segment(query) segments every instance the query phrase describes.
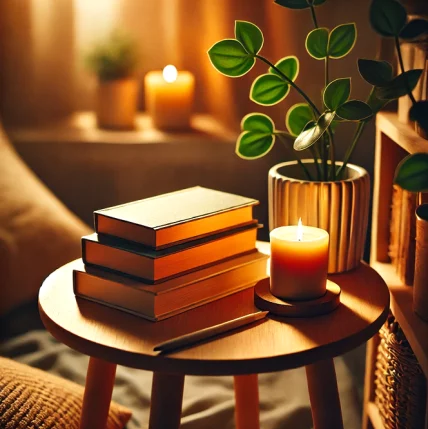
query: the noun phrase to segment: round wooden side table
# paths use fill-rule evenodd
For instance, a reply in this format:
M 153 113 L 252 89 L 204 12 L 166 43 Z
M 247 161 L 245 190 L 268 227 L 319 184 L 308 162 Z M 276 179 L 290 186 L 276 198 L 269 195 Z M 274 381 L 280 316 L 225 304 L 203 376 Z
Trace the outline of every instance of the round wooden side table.
M 155 345 L 168 339 L 256 311 L 253 296 L 253 288 L 240 292 L 159 322 L 150 322 L 132 315 L 75 297 L 72 286 L 72 270 L 70 265 L 63 266 L 49 276 L 42 285 L 39 295 L 39 306 L 42 319 L 47 329 L 59 340 L 72 348 L 90 356 L 81 419 L 81 429 L 100 429 L 105 427 L 114 381 L 116 364 L 154 371 L 149 425 L 150 429 L 174 429 L 180 426 L 182 397 L 185 375 L 233 375 L 235 383 L 235 420 L 237 429 L 259 429 L 259 415 L 257 374 L 305 366 L 315 429 L 339 429 L 343 426 L 333 358 L 354 348 L 371 338 L 380 328 L 387 316 L 389 305 L 389 292 L 382 278 L 365 263 L 354 271 L 329 277 L 341 287 L 341 303 L 337 309 L 326 315 L 309 318 L 280 318 L 273 316 L 204 342 L 166 355 L 159 355 L 152 350 Z

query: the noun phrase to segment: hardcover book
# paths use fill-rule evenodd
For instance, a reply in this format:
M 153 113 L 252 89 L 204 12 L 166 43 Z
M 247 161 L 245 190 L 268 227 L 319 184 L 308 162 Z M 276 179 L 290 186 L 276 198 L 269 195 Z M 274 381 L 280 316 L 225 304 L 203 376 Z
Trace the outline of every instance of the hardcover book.
M 77 296 L 132 313 L 153 321 L 160 320 L 239 291 L 252 286 L 259 280 L 266 277 L 266 263 L 268 256 L 254 250 L 254 252 L 233 258 L 185 275 L 169 280 L 157 285 L 151 285 L 126 276 L 115 274 L 107 271 L 84 265 L 81 260 L 75 261 L 73 275 L 74 292 Z
M 157 249 L 208 235 L 218 231 L 225 230 L 241 225 L 251 223 L 253 218 L 252 209 L 254 205 L 258 204 L 258 200 L 219 191 L 201 187 L 193 187 L 187 189 L 100 210 L 94 211 L 94 222 L 96 232 L 110 235 L 137 242 L 152 248 Z
M 256 246 L 257 221 L 254 219 L 253 223 L 185 243 L 159 250 L 154 250 L 137 243 L 108 236 L 93 234 L 82 238 L 82 258 L 85 263 L 103 267 L 130 275 L 138 277 L 149 283 L 155 283 L 180 274 L 244 253 L 254 250 Z

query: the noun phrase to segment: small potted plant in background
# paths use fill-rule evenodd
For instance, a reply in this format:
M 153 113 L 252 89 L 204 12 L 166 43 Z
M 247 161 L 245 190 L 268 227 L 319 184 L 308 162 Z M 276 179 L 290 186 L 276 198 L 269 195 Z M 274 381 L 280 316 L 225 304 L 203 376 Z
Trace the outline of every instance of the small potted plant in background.
M 309 11 L 314 25 L 304 41 L 307 52 L 314 59 L 325 63 L 325 74 L 321 84 L 322 94 L 321 100 L 312 100 L 297 82 L 299 73 L 299 62 L 297 57 L 289 54 L 273 63 L 261 54 L 264 41 L 262 31 L 253 23 L 242 21 L 235 21 L 235 38 L 222 40 L 214 44 L 208 51 L 211 63 L 221 73 L 230 77 L 239 77 L 249 72 L 257 60 L 267 65 L 266 72 L 254 80 L 250 90 L 250 98 L 257 104 L 268 106 L 284 101 L 291 89 L 297 91 L 304 102 L 292 105 L 284 116 L 286 129 L 277 128 L 270 117 L 261 113 L 251 113 L 245 116 L 241 123 L 242 132 L 237 140 L 236 153 L 244 159 L 257 159 L 270 151 L 277 139 L 294 148 L 296 160 L 274 166 L 269 173 L 269 229 L 284 225 L 296 224 L 299 217 L 308 225 L 326 229 L 330 235 L 329 273 L 351 270 L 358 265 L 362 257 L 367 228 L 370 192 L 368 174 L 363 168 L 348 163 L 368 121 L 391 100 L 396 99 L 411 92 L 419 80 L 422 70 L 402 70 L 398 76 L 393 77 L 393 67 L 386 61 L 359 59 L 357 63 L 360 76 L 373 86 L 365 100 L 352 99 L 351 94 L 351 79 L 347 77 L 329 80 L 329 62 L 341 59 L 351 52 L 356 42 L 357 34 L 355 23 L 345 23 L 330 29 L 319 26 L 315 10 L 327 0 L 274 0 L 278 5 L 291 9 Z M 407 14 L 398 16 L 395 6 L 396 0 L 373 0 L 370 10 L 370 19 L 372 26 L 380 28 L 386 36 L 393 35 L 398 37 L 403 28 L 413 24 L 407 22 Z M 350 142 L 335 142 L 335 130 L 344 122 L 356 122 L 354 135 Z M 347 149 L 343 161 L 336 160 L 336 144 L 346 145 Z M 311 159 L 301 159 L 299 154 L 303 150 Z
M 96 100 L 96 116 L 98 126 L 102 128 L 115 129 L 134 129 L 139 86 L 136 74 L 138 62 L 138 55 L 136 43 L 130 36 L 115 30 L 108 38 L 94 46 L 85 58 L 87 67 L 91 71 L 97 76 L 98 82 Z

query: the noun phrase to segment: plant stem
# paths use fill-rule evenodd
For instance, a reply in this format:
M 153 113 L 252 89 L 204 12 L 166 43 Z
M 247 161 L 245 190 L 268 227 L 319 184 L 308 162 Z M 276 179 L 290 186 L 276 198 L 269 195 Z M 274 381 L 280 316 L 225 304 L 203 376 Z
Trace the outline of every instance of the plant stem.
M 353 140 L 346 153 L 344 159 L 342 166 L 339 169 L 337 173 L 337 177 L 340 177 L 344 170 L 352 154 L 364 128 L 367 122 L 363 121 L 359 122 L 354 135 Z
M 403 73 L 405 72 L 403 59 L 402 56 L 401 49 L 398 37 L 395 37 L 395 44 L 398 56 L 401 72 Z M 412 104 L 415 104 L 416 103 L 416 99 L 414 98 L 413 94 L 408 85 L 407 78 L 405 81 L 408 95 L 412 102 Z
M 306 166 L 301 160 L 296 151 L 293 150 L 294 155 L 298 163 L 303 170 L 305 174 L 307 179 L 312 182 L 312 178 L 309 171 Z M 293 137 L 288 133 L 281 131 L 277 130 L 276 132 L 275 130 L 275 135 L 279 137 L 279 138 L 288 149 L 288 145 L 285 137 L 287 136 Z
M 329 83 L 329 60 L 328 62 L 329 57 L 328 54 L 325 59 L 325 65 L 324 70 L 325 68 L 325 86 L 326 88 Z
M 286 131 L 280 130 L 275 130 L 274 133 L 274 135 L 276 135 L 280 137 L 281 138 L 286 138 L 294 141 L 295 137 L 293 135 Z
M 314 24 L 315 28 L 318 28 L 318 24 L 315 12 L 315 9 L 312 3 L 310 6 L 312 19 Z
M 317 115 L 320 116 L 320 112 L 316 106 L 303 90 L 302 90 L 290 79 L 283 73 L 273 64 L 267 59 L 262 56 L 258 55 L 254 56 L 259 59 L 271 67 L 291 86 L 305 99 Z
M 320 182 L 322 176 L 321 167 L 320 169 L 320 164 L 318 161 L 318 157 L 321 161 L 321 156 L 318 150 L 317 149 L 316 145 L 314 145 L 310 147 L 310 149 L 316 168 L 317 174 L 317 178 Z
M 330 143 L 330 155 L 331 163 L 330 178 L 333 182 L 334 181 L 336 180 L 335 155 L 335 146 L 333 133 L 329 133 Z
M 327 162 L 328 158 L 328 149 L 329 145 L 328 144 L 329 140 L 327 135 L 325 133 L 322 139 L 323 143 L 323 157 L 322 161 L 323 165 L 323 181 L 327 181 L 328 179 L 328 166 Z
M 337 177 L 341 177 L 346 166 L 350 159 L 358 141 L 364 129 L 364 128 L 368 121 L 361 121 L 357 125 L 351 145 L 348 148 L 345 155 L 344 160 L 342 165 L 337 172 Z M 372 97 L 374 97 L 375 91 L 375 87 L 373 86 L 367 98 L 366 102 L 370 105 L 372 105 Z M 378 112 L 382 106 L 377 106 L 374 113 Z

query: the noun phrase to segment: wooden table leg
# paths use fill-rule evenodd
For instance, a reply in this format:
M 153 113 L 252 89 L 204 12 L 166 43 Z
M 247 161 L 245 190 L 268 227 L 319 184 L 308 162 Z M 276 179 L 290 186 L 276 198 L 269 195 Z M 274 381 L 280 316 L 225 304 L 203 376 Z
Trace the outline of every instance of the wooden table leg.
M 182 401 L 184 384 L 184 375 L 155 372 L 153 375 L 149 425 L 149 429 L 178 429 L 180 425 L 182 405 Z
M 251 374 L 249 375 L 244 375 L 234 376 L 235 404 L 235 421 L 236 429 L 260 429 L 259 418 L 259 404 L 258 381 L 258 374 Z
M 110 363 L 97 358 L 91 357 L 89 361 L 86 380 L 80 423 L 80 429 L 105 429 L 111 400 L 115 377 L 116 369 L 116 364 Z
M 309 391 L 314 429 L 343 429 L 343 424 L 335 371 L 333 359 L 329 359 L 306 366 L 306 371 L 308 387 Z

